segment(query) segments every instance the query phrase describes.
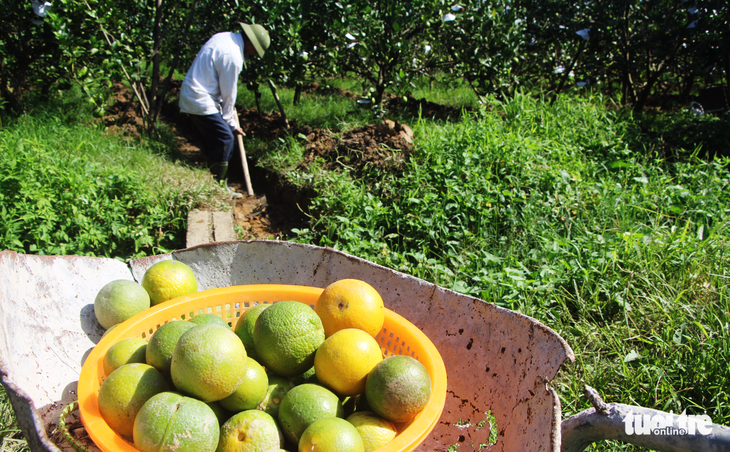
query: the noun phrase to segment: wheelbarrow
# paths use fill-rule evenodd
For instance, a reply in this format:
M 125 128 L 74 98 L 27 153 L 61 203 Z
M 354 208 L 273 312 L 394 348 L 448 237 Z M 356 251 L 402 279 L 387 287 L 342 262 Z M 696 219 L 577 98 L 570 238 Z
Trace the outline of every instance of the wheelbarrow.
M 673 425 L 688 425 L 684 416 L 620 404 L 606 404 L 588 387 L 587 394 L 595 407 L 562 421 L 559 397 L 550 384 L 565 360 L 574 361 L 573 349 L 553 330 L 529 317 L 332 249 L 280 241 L 216 242 L 128 262 L 105 258 L 24 255 L 8 251 L 0 252 L 0 369 L 4 386 L 32 451 L 70 451 L 68 430 L 59 427 L 75 402 L 79 375 L 84 361 L 104 333 L 94 317 L 93 301 L 100 288 L 114 279 L 140 280 L 146 269 L 159 260 L 172 259 L 186 263 L 195 271 L 200 290 L 250 284 L 280 284 L 322 287 L 342 278 L 364 279 L 381 293 L 387 308 L 407 318 L 431 340 L 443 358 L 448 377 L 445 402 L 440 419 L 415 451 L 445 451 L 464 450 L 577 452 L 604 438 L 618 439 L 662 451 L 711 451 L 730 450 L 730 428 L 691 418 L 692 434 L 677 435 Z M 639 430 L 657 421 L 667 430 L 643 436 Z M 97 450 L 92 443 L 85 443 L 86 450 Z M 636 419 L 629 427 L 626 419 Z

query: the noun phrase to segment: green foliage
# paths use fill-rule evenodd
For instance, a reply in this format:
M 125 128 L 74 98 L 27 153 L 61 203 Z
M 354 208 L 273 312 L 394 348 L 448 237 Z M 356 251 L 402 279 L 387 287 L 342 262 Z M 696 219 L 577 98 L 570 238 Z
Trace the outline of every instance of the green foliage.
M 557 381 L 567 416 L 587 407 L 581 396 L 583 383 L 597 388 L 608 400 L 682 412 L 708 412 L 716 423 L 727 423 L 730 413 L 726 407 L 730 375 L 725 363 L 730 339 L 727 282 L 730 199 L 729 159 L 700 160 L 693 157 L 693 149 L 673 154 L 671 160 L 658 156 L 653 141 L 639 132 L 625 112 L 607 110 L 601 98 L 559 100 L 553 104 L 519 94 L 510 102 L 498 103 L 458 123 L 436 125 L 422 121 L 415 127 L 418 149 L 404 174 L 373 173 L 356 180 L 345 171 L 312 182 L 320 194 L 313 200 L 311 228 L 300 231 L 299 240 L 335 248 L 540 319 L 566 339 L 580 356 Z
M 29 452 L 30 450 L 23 436 L 6 392 L 4 386 L 0 385 L 0 449 L 4 452 Z
M 39 114 L 7 124 L 0 140 L 0 248 L 23 253 L 61 255 L 69 254 L 114 257 L 126 259 L 159 253 L 184 247 L 187 211 L 197 202 L 205 198 L 207 189 L 203 181 L 174 181 L 178 166 L 156 162 L 158 158 L 87 126 L 67 125 L 52 115 Z M 157 182 L 148 172 L 153 168 L 159 168 Z
M 0 73 L 0 113 L 20 113 L 24 108 L 21 94 L 30 88 L 47 91 L 59 75 L 55 62 L 59 55 L 59 50 L 53 43 L 53 36 L 51 30 L 42 19 L 33 12 L 30 2 L 1 2 L 0 7 Z
M 423 69 L 419 61 L 425 53 L 425 45 L 431 37 L 432 28 L 436 28 L 447 5 L 443 0 L 420 0 L 405 2 L 387 2 L 375 3 L 367 1 L 354 1 L 339 3 L 341 8 L 339 20 L 334 20 L 329 23 L 330 28 L 328 50 L 336 61 L 342 73 L 352 72 L 369 84 L 371 97 L 374 107 L 380 107 L 386 89 L 395 88 L 396 92 L 408 91 L 413 78 Z
M 527 39 L 525 23 L 521 16 L 523 12 L 510 6 L 513 2 L 500 0 L 487 2 L 480 0 L 457 5 L 449 12 L 451 20 L 444 21 L 440 30 L 439 51 L 445 53 L 445 59 L 450 62 L 457 74 L 469 82 L 475 91 L 481 95 L 498 94 L 503 96 L 512 94 L 519 83 L 521 74 L 518 69 L 520 62 L 528 58 L 530 41 Z

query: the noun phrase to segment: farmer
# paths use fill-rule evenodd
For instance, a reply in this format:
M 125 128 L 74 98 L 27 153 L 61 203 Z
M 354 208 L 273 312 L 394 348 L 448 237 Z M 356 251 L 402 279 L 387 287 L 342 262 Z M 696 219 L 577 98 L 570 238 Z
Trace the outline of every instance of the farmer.
M 211 172 L 216 179 L 223 182 L 230 196 L 236 198 L 243 197 L 228 187 L 226 177 L 236 135 L 246 135 L 239 125 L 235 105 L 237 94 L 237 82 L 246 56 L 257 54 L 262 58 L 270 43 L 269 33 L 260 25 L 239 23 L 244 33 L 225 32 L 217 33 L 208 40 L 199 51 L 184 79 L 180 93 L 179 106 L 181 111 L 188 114 L 202 136 L 204 152 Z

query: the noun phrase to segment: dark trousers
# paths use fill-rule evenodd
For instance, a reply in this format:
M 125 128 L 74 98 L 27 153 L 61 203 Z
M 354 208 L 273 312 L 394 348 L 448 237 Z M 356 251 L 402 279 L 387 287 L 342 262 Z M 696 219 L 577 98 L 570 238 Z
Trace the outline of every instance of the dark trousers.
M 203 150 L 210 164 L 229 162 L 231 158 L 235 140 L 231 128 L 223 119 L 220 113 L 209 115 L 189 115 L 202 137 L 203 143 Z

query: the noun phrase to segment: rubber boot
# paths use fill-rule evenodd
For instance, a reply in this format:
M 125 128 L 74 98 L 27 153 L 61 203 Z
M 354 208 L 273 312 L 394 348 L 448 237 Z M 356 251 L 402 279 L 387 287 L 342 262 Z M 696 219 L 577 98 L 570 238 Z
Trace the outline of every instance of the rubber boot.
M 218 162 L 210 165 L 210 171 L 217 181 L 222 183 L 226 190 L 228 194 L 231 198 L 242 198 L 243 195 L 234 191 L 233 189 L 228 186 L 227 181 L 226 174 L 227 174 L 229 165 L 228 162 Z
M 228 166 L 229 166 L 228 162 L 217 162 L 210 165 L 209 169 L 211 173 L 214 177 L 216 181 L 222 181 L 226 180 L 226 175 L 228 171 Z

